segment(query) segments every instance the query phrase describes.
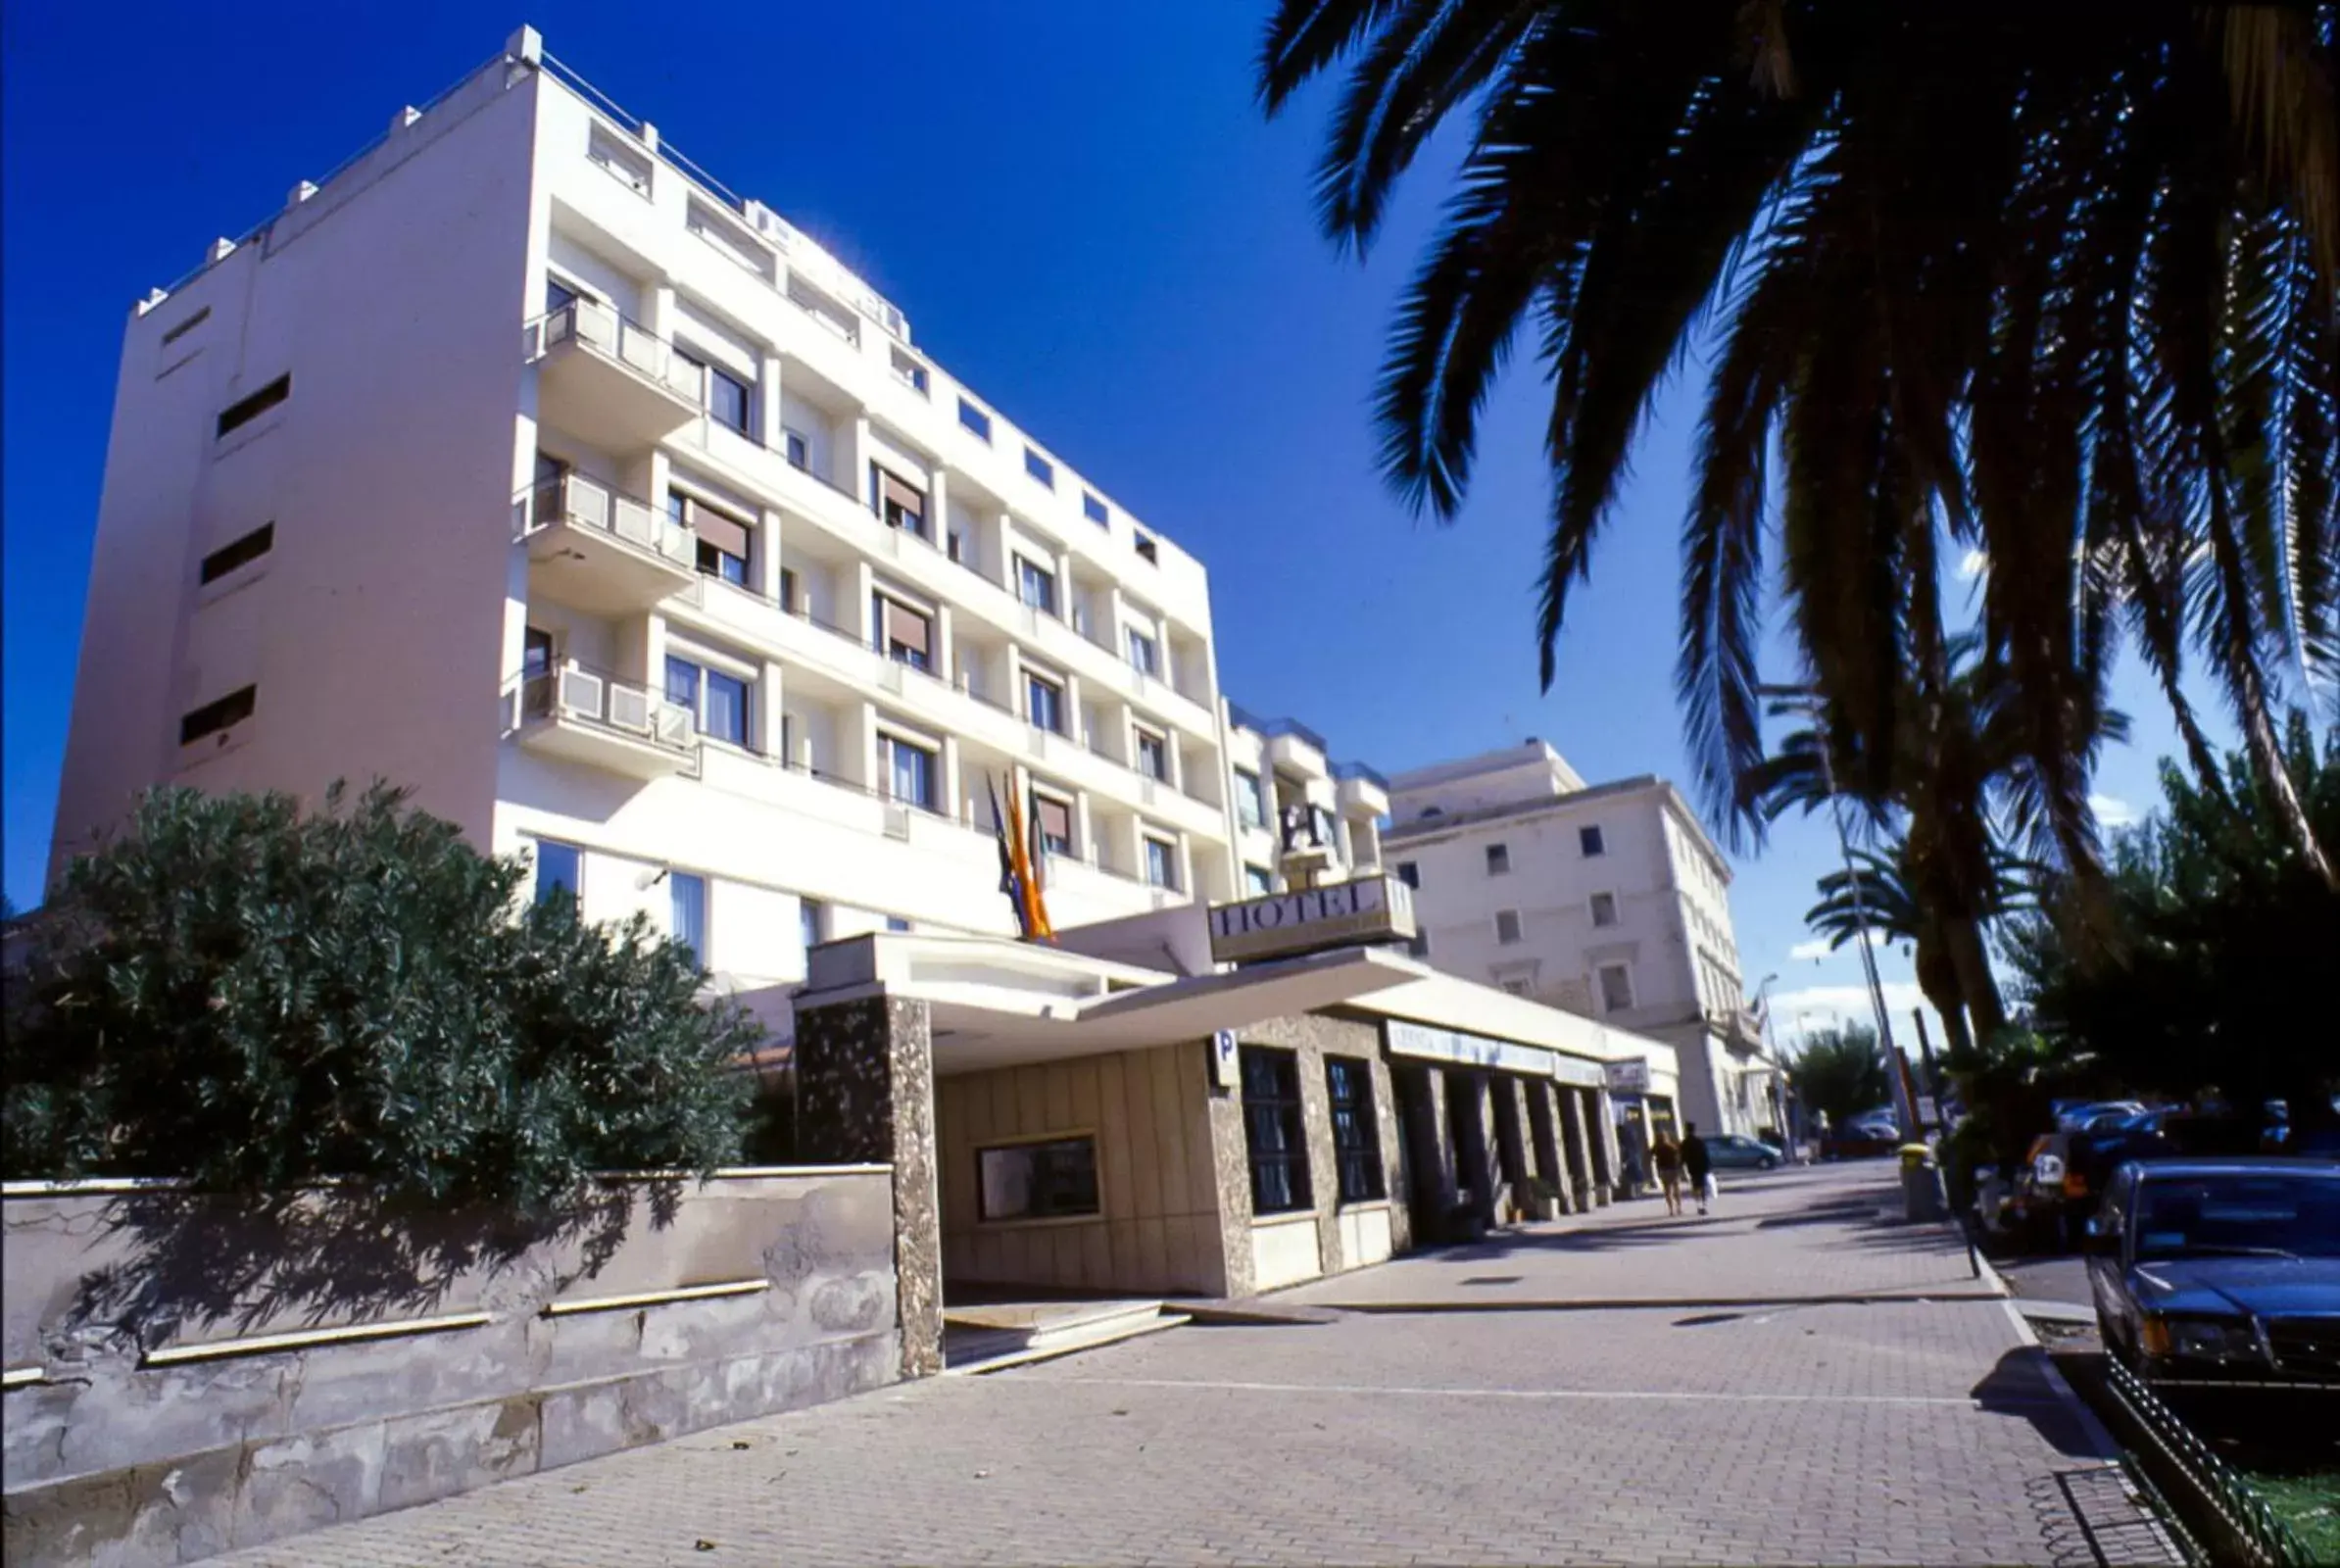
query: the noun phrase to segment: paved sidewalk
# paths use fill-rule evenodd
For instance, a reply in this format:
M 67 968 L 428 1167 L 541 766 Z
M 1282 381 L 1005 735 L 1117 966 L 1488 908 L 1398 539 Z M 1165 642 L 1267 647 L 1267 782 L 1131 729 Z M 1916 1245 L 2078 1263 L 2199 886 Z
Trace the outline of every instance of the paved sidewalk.
M 874 1563 L 1996 1562 L 2173 1561 L 2139 1518 L 2002 1301 L 1969 1298 L 1975 1287 L 1956 1239 L 1872 1222 L 1890 1171 L 1857 1168 L 1785 1175 L 1732 1190 L 1730 1216 L 1666 1223 L 1658 1204 L 1634 1204 L 1292 1294 L 1375 1305 L 1320 1325 L 1193 1327 L 1008 1373 L 942 1379 L 607 1458 L 223 1559 L 250 1568 L 426 1565 Z M 1582 1275 L 1589 1291 L 1649 1304 L 1561 1309 L 1546 1306 Z M 1721 1308 L 1659 1303 L 1767 1297 L 1770 1304 Z

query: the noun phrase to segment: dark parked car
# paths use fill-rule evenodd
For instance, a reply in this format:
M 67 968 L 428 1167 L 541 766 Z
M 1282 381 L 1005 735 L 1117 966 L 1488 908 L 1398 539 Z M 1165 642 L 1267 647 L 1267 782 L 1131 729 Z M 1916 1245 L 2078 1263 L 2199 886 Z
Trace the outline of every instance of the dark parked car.
M 1704 1139 L 1712 1166 L 1716 1169 L 1747 1169 L 1770 1170 L 1784 1162 L 1784 1154 L 1780 1149 L 1742 1135 L 1718 1135 Z
M 2036 1138 L 2014 1184 L 2013 1208 L 2018 1226 L 2037 1241 L 2063 1250 L 2078 1245 L 2080 1224 L 2094 1211 L 2114 1171 L 2128 1160 L 2238 1157 L 2278 1152 L 2280 1143 L 2269 1120 L 2225 1110 L 2176 1106 L 2154 1109 L 2109 1124 L 2093 1120 L 2085 1130 L 2056 1130 Z
M 2167 1396 L 2182 1402 L 2219 1395 L 2313 1394 L 2340 1397 L 2340 1164 L 2317 1159 L 2249 1157 L 2124 1164 L 2115 1173 L 2100 1212 L 2088 1225 L 2087 1265 L 2102 1339 L 2108 1350 Z

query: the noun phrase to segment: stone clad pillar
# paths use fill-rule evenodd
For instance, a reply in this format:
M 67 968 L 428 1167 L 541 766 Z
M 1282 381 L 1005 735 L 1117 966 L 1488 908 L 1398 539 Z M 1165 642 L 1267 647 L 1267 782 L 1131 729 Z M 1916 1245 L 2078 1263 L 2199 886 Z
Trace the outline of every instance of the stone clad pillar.
M 1577 1187 L 1572 1174 L 1561 1154 L 1554 1102 L 1555 1086 L 1544 1080 L 1526 1081 L 1527 1126 L 1537 1173 L 1555 1189 L 1562 1212 L 1574 1210 Z
M 1567 1085 L 1554 1085 L 1568 1167 L 1571 1174 L 1571 1199 L 1574 1211 L 1581 1213 L 1588 1210 L 1595 1204 L 1593 1171 L 1589 1154 L 1581 1090 Z
M 903 1378 L 929 1377 L 942 1371 L 942 1248 L 930 1010 L 925 1001 L 892 998 L 881 994 L 799 1009 L 796 1015 L 794 1053 L 798 1076 L 800 1147 L 807 1163 L 886 1163 L 892 1166 L 900 1365 Z
M 1602 1090 L 1585 1089 L 1579 1090 L 1589 1124 L 1587 1131 L 1593 1173 L 1593 1196 L 1596 1206 L 1607 1206 L 1617 1189 L 1617 1157 L 1615 1129 L 1607 1094 Z

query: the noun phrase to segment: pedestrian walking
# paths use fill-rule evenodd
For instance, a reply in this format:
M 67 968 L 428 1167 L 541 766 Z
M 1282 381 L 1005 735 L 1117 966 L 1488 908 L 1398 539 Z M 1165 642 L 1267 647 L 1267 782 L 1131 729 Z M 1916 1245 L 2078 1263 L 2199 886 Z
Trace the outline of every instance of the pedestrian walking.
M 1661 1185 L 1668 1215 L 1682 1214 L 1682 1151 L 1674 1141 L 1670 1133 L 1661 1129 L 1650 1151 L 1651 1161 Z
M 1682 1164 L 1701 1215 L 1707 1214 L 1713 1192 L 1713 1181 L 1711 1156 L 1705 1143 L 1699 1136 L 1695 1122 L 1686 1122 L 1681 1152 Z

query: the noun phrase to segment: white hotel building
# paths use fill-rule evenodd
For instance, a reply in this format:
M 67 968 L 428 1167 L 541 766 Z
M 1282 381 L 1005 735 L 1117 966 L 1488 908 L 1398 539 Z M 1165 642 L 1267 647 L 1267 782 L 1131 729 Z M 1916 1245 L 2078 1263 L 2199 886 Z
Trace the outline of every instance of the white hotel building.
M 525 29 L 499 56 L 235 241 L 218 241 L 194 274 L 139 303 L 125 333 L 53 864 L 122 821 L 136 793 L 156 783 L 319 794 L 332 778 L 387 777 L 494 852 L 528 851 L 600 920 L 643 910 L 695 943 L 718 982 L 782 1028 L 810 944 L 875 931 L 1008 934 L 987 784 L 1025 792 L 1048 842 L 1047 900 L 1059 927 L 1238 896 L 1292 874 L 1378 864 L 1373 821 L 1389 804 L 1369 773 L 1335 769 L 1311 734 L 1233 728 L 1219 692 L 1204 568 L 914 346 L 903 315 L 760 203 L 738 199 L 560 67 Z M 1288 805 L 1314 814 L 1292 865 L 1266 828 Z

